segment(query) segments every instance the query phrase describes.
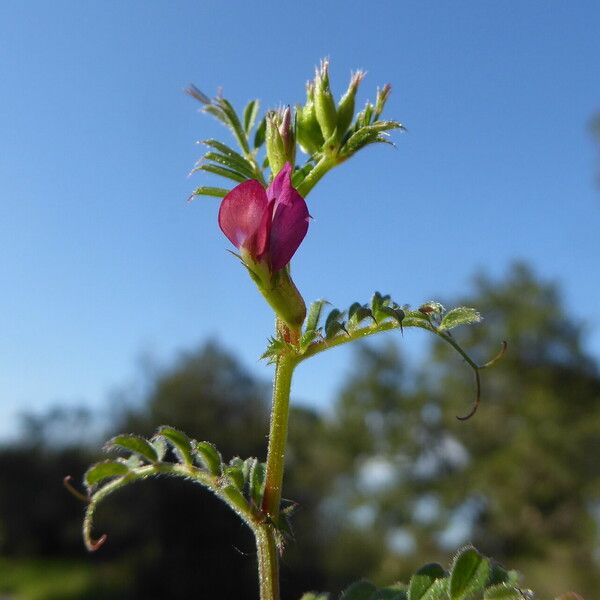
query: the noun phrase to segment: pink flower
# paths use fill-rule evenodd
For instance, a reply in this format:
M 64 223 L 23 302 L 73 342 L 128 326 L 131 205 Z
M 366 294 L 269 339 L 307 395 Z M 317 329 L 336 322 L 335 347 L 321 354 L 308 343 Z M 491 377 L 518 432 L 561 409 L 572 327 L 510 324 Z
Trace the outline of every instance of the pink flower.
M 287 265 L 307 233 L 309 216 L 306 202 L 292 186 L 291 179 L 292 166 L 287 162 L 266 190 L 257 180 L 248 180 L 235 187 L 223 198 L 219 212 L 219 226 L 227 238 L 244 254 L 248 255 L 256 262 L 266 262 L 271 272 L 275 273 Z

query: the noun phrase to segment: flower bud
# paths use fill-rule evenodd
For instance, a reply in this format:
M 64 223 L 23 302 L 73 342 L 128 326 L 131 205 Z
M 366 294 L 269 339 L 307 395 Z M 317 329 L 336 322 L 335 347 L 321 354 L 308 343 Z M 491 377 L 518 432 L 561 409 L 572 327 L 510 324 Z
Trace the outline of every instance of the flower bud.
M 286 156 L 286 162 L 289 162 L 293 167 L 295 164 L 295 159 L 296 145 L 294 133 L 294 125 L 292 121 L 292 115 L 290 107 L 288 105 L 283 111 L 279 127 L 279 131 L 283 144 L 284 151 Z
M 380 90 L 378 87 L 377 94 L 376 103 L 374 111 L 374 120 L 377 120 L 383 111 L 384 107 L 391 92 L 391 84 L 385 84 Z
M 229 192 L 223 199 L 219 212 L 219 224 L 223 232 L 239 251 L 242 260 L 260 291 L 282 321 L 292 328 L 297 329 L 302 325 L 306 312 L 305 302 L 293 283 L 286 267 L 307 233 L 309 216 L 306 202 L 293 187 L 291 181 L 292 165 L 286 163 L 266 190 L 257 180 L 245 181 Z
M 355 99 L 358 88 L 365 76 L 364 71 L 358 71 L 352 74 L 350 83 L 346 92 L 339 102 L 337 109 L 337 135 L 340 140 L 343 137 L 351 123 L 354 115 L 355 107 Z
M 329 140 L 334 133 L 337 125 L 337 114 L 335 102 L 330 88 L 328 68 L 329 64 L 326 59 L 321 62 L 320 68 L 317 70 L 315 78 L 315 89 L 314 96 L 316 117 L 322 132 L 325 141 Z
M 322 148 L 324 140 L 316 115 L 314 99 L 314 82 L 307 82 L 307 97 L 306 104 L 302 107 L 298 105 L 296 108 L 296 127 L 298 142 L 302 150 L 311 156 L 320 151 Z
M 284 109 L 276 111 L 270 111 L 266 116 L 266 146 L 269 163 L 273 176 L 277 175 L 286 163 L 295 164 L 295 140 L 290 107 L 289 106 Z
M 267 155 L 272 174 L 275 176 L 282 168 L 286 162 L 286 156 L 283 141 L 279 130 L 277 112 L 271 111 L 266 114 L 266 133 L 265 135 Z

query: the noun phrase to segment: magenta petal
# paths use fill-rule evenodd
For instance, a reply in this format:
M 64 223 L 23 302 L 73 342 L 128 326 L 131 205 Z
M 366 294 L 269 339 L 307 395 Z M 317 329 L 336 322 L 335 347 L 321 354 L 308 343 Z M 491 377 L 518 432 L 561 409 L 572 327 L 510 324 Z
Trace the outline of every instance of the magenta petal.
M 268 204 L 267 195 L 261 184 L 255 180 L 249 180 L 240 184 L 230 191 L 223 199 L 219 211 L 218 221 L 220 227 L 225 235 L 237 248 L 244 247 L 254 256 L 264 254 L 268 241 L 268 228 L 264 231 L 265 214 Z
M 275 177 L 267 189 L 267 196 L 269 200 L 277 199 L 281 194 L 282 190 L 287 187 L 291 187 L 291 180 L 292 166 L 288 161 Z
M 270 233 L 270 248 L 271 268 L 275 272 L 287 265 L 303 240 L 308 230 L 309 213 L 306 203 L 300 194 L 292 187 L 290 182 L 281 192 L 276 206 Z

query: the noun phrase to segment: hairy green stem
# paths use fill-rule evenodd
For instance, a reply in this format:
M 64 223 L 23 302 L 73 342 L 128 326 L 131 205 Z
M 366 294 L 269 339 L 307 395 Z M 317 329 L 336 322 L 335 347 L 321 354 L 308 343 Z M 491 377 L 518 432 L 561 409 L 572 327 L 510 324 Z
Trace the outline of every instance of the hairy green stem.
M 265 490 L 263 498 L 263 512 L 267 514 L 271 520 L 276 522 L 279 516 L 284 470 L 285 449 L 287 437 L 290 393 L 293 372 L 298 360 L 290 356 L 280 356 L 277 361 L 275 372 L 273 390 L 273 399 L 270 426 L 268 450 L 267 456 Z
M 329 156 L 323 156 L 297 188 L 298 193 L 305 198 L 312 189 L 318 182 L 330 169 L 334 167 L 336 163 Z
M 297 363 L 295 358 L 287 356 L 280 356 L 276 365 L 273 388 L 273 402 L 272 407 L 266 469 L 265 489 L 263 499 L 262 511 L 268 518 L 268 522 L 256 528 L 255 533 L 258 552 L 258 562 L 261 600 L 279 600 L 279 558 L 275 535 L 275 531 L 279 518 L 284 470 L 285 450 L 288 426 L 290 393 L 293 371 Z
M 268 524 L 263 524 L 254 529 L 256 541 L 258 560 L 260 600 L 279 600 L 279 573 L 278 552 L 273 527 Z

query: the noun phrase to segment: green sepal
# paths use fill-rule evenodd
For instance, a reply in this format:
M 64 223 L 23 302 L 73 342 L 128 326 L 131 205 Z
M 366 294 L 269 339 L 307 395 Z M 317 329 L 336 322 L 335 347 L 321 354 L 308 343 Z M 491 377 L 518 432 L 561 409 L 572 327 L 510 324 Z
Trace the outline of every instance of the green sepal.
M 169 444 L 172 448 L 179 462 L 188 465 L 193 465 L 193 459 L 191 441 L 186 434 L 174 428 L 167 426 L 162 426 L 157 430 L 157 435 L 162 436 Z
M 460 551 L 454 560 L 450 573 L 449 590 L 450 600 L 467 600 L 484 589 L 490 574 L 490 564 L 488 560 L 478 553 L 476 549 L 472 547 L 466 547 Z
M 152 463 L 159 461 L 159 458 L 155 448 L 144 438 L 140 436 L 131 434 L 122 434 L 114 437 L 106 442 L 104 449 L 107 450 L 111 450 L 117 448 L 126 450 Z
M 436 563 L 430 563 L 421 568 L 411 577 L 408 592 L 408 600 L 421 600 L 426 597 L 427 593 L 432 587 L 437 580 L 445 577 L 446 573 L 442 566 Z
M 299 331 L 306 318 L 306 307 L 303 298 L 292 280 L 288 269 L 284 268 L 274 273 L 271 272 L 265 261 L 255 261 L 247 251 L 242 248 L 241 253 L 243 262 L 262 295 L 273 309 L 278 317 L 292 330 Z
M 304 594 L 303 595 L 300 600 L 329 600 L 329 594 L 314 592 L 308 592 Z
M 376 592 L 376 588 L 370 581 L 362 580 L 354 583 L 344 590 L 338 600 L 370 600 L 372 595 Z
M 193 443 L 193 449 L 194 453 L 198 458 L 203 467 L 211 474 L 217 476 L 221 475 L 222 471 L 222 458 L 220 453 L 212 443 L 205 441 L 201 441 Z
M 230 190 L 223 188 L 207 186 L 202 186 L 195 189 L 190 196 L 189 199 L 191 199 L 195 196 L 208 196 L 220 198 L 224 198 L 228 194 Z
M 129 467 L 124 462 L 113 460 L 106 460 L 92 465 L 86 472 L 83 479 L 85 485 L 88 489 L 93 487 L 106 480 L 127 475 L 130 471 Z
M 466 325 L 480 322 L 482 318 L 480 314 L 476 309 L 467 307 L 457 307 L 449 311 L 444 315 L 438 329 L 444 330 L 448 330 L 461 325 Z
M 249 136 L 257 117 L 259 108 L 259 101 L 255 99 L 249 102 L 246 106 L 243 113 L 244 129 L 246 136 Z

